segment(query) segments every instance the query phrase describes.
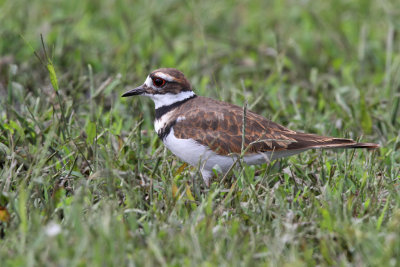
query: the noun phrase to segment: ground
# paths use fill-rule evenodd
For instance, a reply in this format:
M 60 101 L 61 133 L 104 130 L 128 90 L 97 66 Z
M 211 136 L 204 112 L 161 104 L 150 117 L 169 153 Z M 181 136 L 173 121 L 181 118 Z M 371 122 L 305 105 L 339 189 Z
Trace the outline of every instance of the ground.
M 0 0 L 0 257 L 2 266 L 122 266 L 126 265 L 209 266 L 251 266 L 368 265 L 383 266 L 400 264 L 400 166 L 399 108 L 400 90 L 400 7 L 396 0 L 280 1 L 247 0 L 243 1 L 143 1 L 104 0 L 98 1 Z M 142 83 L 150 71 L 161 67 L 174 67 L 182 70 L 193 84 L 197 94 L 241 105 L 247 102 L 250 109 L 291 129 L 338 137 L 347 137 L 381 144 L 379 150 L 315 150 L 260 166 L 238 165 L 228 177 L 216 177 L 209 189 L 205 187 L 196 168 L 187 167 L 163 146 L 153 129 L 154 107 L 150 100 L 138 97 L 125 99 L 120 97 L 123 92 Z

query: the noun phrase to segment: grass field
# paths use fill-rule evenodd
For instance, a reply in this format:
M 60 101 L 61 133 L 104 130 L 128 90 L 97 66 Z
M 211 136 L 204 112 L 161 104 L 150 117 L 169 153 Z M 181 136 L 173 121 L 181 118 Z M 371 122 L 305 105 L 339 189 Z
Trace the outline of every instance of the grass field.
M 400 6 L 397 0 L 279 1 L 248 0 L 240 1 L 143 1 L 104 0 L 98 1 L 0 0 L 0 266 L 11 266 L 311 266 L 315 265 L 400 266 L 400 107 Z M 205 187 L 196 168 L 186 167 L 163 146 L 153 129 L 154 107 L 149 98 L 120 98 L 128 88 L 142 84 L 150 71 L 160 67 L 177 67 L 192 81 L 197 94 L 241 105 L 247 101 L 251 110 L 295 130 L 378 143 L 382 148 L 371 152 L 363 150 L 310 151 L 293 157 L 258 166 L 238 165 L 226 180 L 215 179 L 210 188 Z M 41 33 L 57 79 L 48 69 L 40 37 Z

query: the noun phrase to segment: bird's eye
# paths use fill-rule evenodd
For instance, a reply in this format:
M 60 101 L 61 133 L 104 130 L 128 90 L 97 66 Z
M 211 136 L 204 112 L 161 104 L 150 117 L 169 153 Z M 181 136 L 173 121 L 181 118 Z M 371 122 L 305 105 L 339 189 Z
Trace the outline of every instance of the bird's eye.
M 153 84 L 158 87 L 159 87 L 163 86 L 166 82 L 164 79 L 158 78 L 154 78 L 153 80 Z

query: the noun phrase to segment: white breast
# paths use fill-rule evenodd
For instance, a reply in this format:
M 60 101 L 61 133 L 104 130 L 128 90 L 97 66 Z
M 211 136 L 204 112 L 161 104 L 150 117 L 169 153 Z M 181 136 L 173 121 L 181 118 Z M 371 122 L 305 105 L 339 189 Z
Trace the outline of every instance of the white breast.
M 171 115 L 172 115 L 171 111 L 170 111 L 154 121 L 154 127 L 156 132 L 159 133 L 160 131 L 160 130 L 164 129 L 166 125 L 167 125 L 170 120 Z

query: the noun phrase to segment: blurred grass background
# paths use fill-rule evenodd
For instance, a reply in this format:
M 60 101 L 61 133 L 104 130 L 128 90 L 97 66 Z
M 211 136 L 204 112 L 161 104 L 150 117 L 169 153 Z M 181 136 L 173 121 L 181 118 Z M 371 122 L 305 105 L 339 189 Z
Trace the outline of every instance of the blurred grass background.
M 400 258 L 399 138 L 400 58 L 400 7 L 396 0 L 280 1 L 245 0 L 241 1 L 139 1 L 105 0 L 98 1 L 0 0 L 0 258 L 3 266 L 170 265 L 253 265 L 289 266 L 312 265 L 398 265 Z M 348 137 L 381 144 L 382 148 L 374 152 L 360 151 L 314 151 L 261 166 L 239 166 L 234 171 L 235 177 L 222 182 L 217 179 L 210 189 L 205 189 L 195 168 L 186 168 L 163 147 L 153 129 L 154 106 L 147 98 L 120 99 L 120 95 L 128 88 L 142 83 L 150 71 L 160 67 L 174 67 L 182 70 L 193 84 L 197 94 L 241 105 L 247 100 L 253 111 L 293 129 L 340 137 Z M 56 70 L 59 90 L 55 93 L 45 66 L 35 56 L 33 50 L 45 61 L 39 34 L 44 37 L 47 50 Z

